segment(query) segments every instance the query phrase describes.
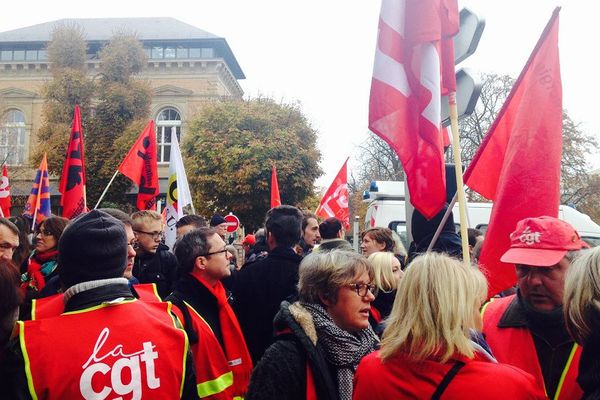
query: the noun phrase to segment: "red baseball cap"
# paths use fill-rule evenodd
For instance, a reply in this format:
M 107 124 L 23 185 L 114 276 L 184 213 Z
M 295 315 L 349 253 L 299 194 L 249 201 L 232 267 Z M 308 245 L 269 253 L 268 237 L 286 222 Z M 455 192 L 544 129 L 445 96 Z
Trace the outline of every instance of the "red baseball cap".
M 243 244 L 252 245 L 250 246 L 255 245 L 256 242 L 255 235 L 251 234 L 247 234 L 249 235 L 246 235 L 242 243 Z
M 526 265 L 531 266 L 548 267 L 557 264 L 565 255 L 569 251 L 578 250 L 589 247 L 580 237 L 578 233 L 570 224 L 557 218 L 546 216 L 534 218 L 526 218 L 518 222 L 515 231 L 510 235 L 511 245 L 501 258 L 501 262 Z

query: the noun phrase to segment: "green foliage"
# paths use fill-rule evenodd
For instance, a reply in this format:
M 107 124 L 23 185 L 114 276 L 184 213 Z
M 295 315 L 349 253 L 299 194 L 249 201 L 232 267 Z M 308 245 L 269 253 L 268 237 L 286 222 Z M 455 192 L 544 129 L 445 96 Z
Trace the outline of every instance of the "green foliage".
M 247 230 L 261 226 L 266 212 L 270 206 L 270 180 L 272 165 L 276 166 L 282 203 L 297 205 L 305 203 L 312 205 L 313 188 L 314 182 L 322 173 L 318 163 L 321 156 L 316 144 L 316 131 L 311 127 L 297 105 L 279 104 L 270 99 L 260 98 L 247 101 L 230 101 L 207 104 L 191 123 L 182 144 L 182 154 L 186 164 L 186 169 L 197 212 L 209 216 L 216 212 L 225 213 L 232 212 L 237 215 Z
M 119 32 L 114 35 L 112 39 L 100 53 L 101 67 L 103 71 L 104 79 L 109 82 L 114 82 L 127 83 L 130 77 L 142 71 L 143 67 L 146 65 L 147 57 L 137 38 L 132 34 L 128 34 L 124 32 Z
M 52 33 L 51 40 L 47 48 L 49 60 L 52 65 L 53 70 L 58 70 L 63 68 L 74 69 L 82 69 L 85 67 L 86 55 L 86 44 L 82 27 L 75 24 L 63 24 L 55 28 Z

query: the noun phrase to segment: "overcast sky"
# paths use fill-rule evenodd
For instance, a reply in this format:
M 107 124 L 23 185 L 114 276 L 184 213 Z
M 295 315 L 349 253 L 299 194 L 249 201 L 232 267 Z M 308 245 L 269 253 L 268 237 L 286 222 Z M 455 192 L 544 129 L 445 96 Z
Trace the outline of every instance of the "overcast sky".
M 247 96 L 265 95 L 283 101 L 299 101 L 310 122 L 319 132 L 319 146 L 323 155 L 322 166 L 326 174 L 317 181 L 319 185 L 328 186 L 347 156 L 351 157 L 350 169 L 354 167 L 351 159 L 357 155 L 357 147 L 367 136 L 368 102 L 380 4 L 380 0 L 343 1 L 339 0 L 305 0 L 301 1 L 269 0 L 124 1 L 106 0 L 94 2 L 56 0 L 50 1 L 7 1 L 2 4 L 0 16 L 0 32 L 63 18 L 120 17 L 173 17 L 227 39 L 247 78 L 240 82 Z M 560 44 L 563 90 L 563 105 L 575 121 L 581 122 L 583 129 L 600 139 L 600 130 L 594 122 L 600 93 L 598 41 L 600 37 L 599 6 L 596 1 L 502 0 L 459 0 L 459 7 L 466 6 L 486 19 L 486 27 L 477 52 L 461 64 L 475 71 L 508 74 L 516 78 L 524 65 L 555 6 L 562 5 L 560 21 Z M 596 168 L 600 167 L 600 154 L 595 154 L 591 160 Z

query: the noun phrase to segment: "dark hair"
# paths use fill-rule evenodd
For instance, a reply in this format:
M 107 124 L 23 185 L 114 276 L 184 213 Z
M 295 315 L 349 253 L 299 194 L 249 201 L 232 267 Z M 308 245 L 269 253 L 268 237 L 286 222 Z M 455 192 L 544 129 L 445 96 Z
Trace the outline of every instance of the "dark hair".
M 176 242 L 174 252 L 179 264 L 180 272 L 187 273 L 192 272 L 196 258 L 201 254 L 205 254 L 209 251 L 208 238 L 217 233 L 216 229 L 212 227 L 200 227 L 202 228 L 195 229 L 187 233 Z
M 337 238 L 338 234 L 342 229 L 342 225 L 340 221 L 335 217 L 331 217 L 322 222 L 319 226 L 320 235 L 322 239 L 332 239 Z
M 29 234 L 31 231 L 31 227 L 30 220 L 24 216 L 18 215 L 20 216 L 12 216 L 8 218 L 18 229 L 19 242 L 19 246 L 14 250 L 12 259 L 16 265 L 18 267 L 22 266 L 25 260 L 27 260 L 30 255 L 33 248 L 30 239 Z M 4 223 L 0 222 L 5 225 Z
M 16 235 L 19 235 L 19 229 L 11 220 L 2 217 L 1 219 L 0 217 L 0 225 L 4 225 Z
M 175 227 L 178 228 L 185 226 L 190 225 L 194 226 L 195 228 L 199 228 L 207 226 L 207 224 L 205 218 L 199 215 L 196 215 L 192 214 L 190 215 L 186 215 L 181 218 L 176 222 Z
M 371 228 L 363 232 L 362 239 L 368 234 L 370 238 L 379 243 L 385 244 L 385 248 L 381 251 L 389 252 L 393 252 L 395 243 L 393 238 L 392 231 L 388 228 Z
M 468 244 L 473 247 L 477 244 L 477 237 L 483 236 L 483 234 L 480 230 L 473 228 L 469 228 L 467 229 L 468 235 Z
M 266 234 L 272 234 L 278 246 L 282 246 L 291 247 L 300 240 L 302 231 L 301 229 L 303 216 L 299 209 L 295 207 L 287 205 L 282 205 L 271 209 L 266 214 L 265 226 Z
M 318 224 L 318 218 L 315 214 L 310 212 L 305 211 L 303 212 L 302 213 L 302 224 L 301 228 L 302 234 L 303 236 L 304 231 L 306 228 L 308 224 L 308 220 L 311 219 L 311 218 L 316 220 Z
M 69 222 L 69 220 L 65 218 L 57 216 L 53 216 L 48 218 L 41 222 L 40 227 L 39 225 L 37 233 L 43 228 L 51 234 L 56 240 L 57 244 L 65 228 Z
M 100 208 L 99 211 L 102 211 L 122 222 L 127 226 L 133 227 L 133 219 L 126 213 L 125 212 L 118 209 L 112 208 Z
M 0 344 L 4 344 L 4 341 L 9 334 L 12 327 L 15 309 L 22 303 L 22 294 L 19 287 L 20 281 L 20 274 L 18 269 L 12 261 L 0 259 Z

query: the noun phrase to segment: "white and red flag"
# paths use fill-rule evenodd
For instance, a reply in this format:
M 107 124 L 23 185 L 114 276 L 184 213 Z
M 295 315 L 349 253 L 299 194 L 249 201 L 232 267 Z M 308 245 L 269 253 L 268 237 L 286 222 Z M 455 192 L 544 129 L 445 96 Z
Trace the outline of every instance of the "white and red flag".
M 545 29 L 528 61 L 464 175 L 465 184 L 485 197 L 494 201 L 489 225 L 479 261 L 488 278 L 490 297 L 516 284 L 515 266 L 501 262 L 500 258 L 510 246 L 510 233 L 514 231 L 517 222 L 527 217 L 558 216 L 560 197 L 560 170 L 562 146 L 562 90 L 558 44 L 559 9 L 557 8 Z
M 348 196 L 347 173 L 347 158 L 334 180 L 323 197 L 315 213 L 318 216 L 324 218 L 329 218 L 334 217 L 341 221 L 346 230 L 350 228 L 349 219 Z
M 10 187 L 8 173 L 6 165 L 3 165 L 2 175 L 0 185 L 0 209 L 1 217 L 9 217 L 10 215 L 11 202 Z
M 369 129 L 387 142 L 399 156 L 406 174 L 412 205 L 429 219 L 441 210 L 445 202 L 445 173 L 443 151 L 444 141 L 441 129 L 441 95 L 455 90 L 454 55 L 451 39 L 459 30 L 458 6 L 456 0 L 382 0 L 370 98 L 369 117 Z

